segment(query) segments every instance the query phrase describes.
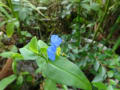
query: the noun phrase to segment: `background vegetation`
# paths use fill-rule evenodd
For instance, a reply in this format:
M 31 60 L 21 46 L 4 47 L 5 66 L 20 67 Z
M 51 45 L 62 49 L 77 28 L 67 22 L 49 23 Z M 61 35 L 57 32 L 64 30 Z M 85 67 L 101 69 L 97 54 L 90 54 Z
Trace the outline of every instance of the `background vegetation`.
M 43 88 L 46 90 L 55 90 L 59 89 L 68 90 L 70 89 L 77 90 L 120 90 L 120 30 L 120 0 L 0 0 L 0 60 L 0 66 L 1 70 L 0 75 L 0 88 L 10 90 L 43 90 Z M 61 51 L 61 58 L 66 65 L 66 70 L 70 71 L 67 66 L 74 64 L 77 70 L 78 68 L 82 70 L 84 74 L 75 74 L 77 75 L 83 77 L 85 82 L 82 83 L 82 80 L 75 81 L 75 77 L 71 77 L 66 76 L 61 78 L 62 80 L 59 79 L 56 75 L 50 76 L 51 75 L 48 70 L 49 74 L 45 74 L 40 70 L 41 66 L 41 62 L 35 61 L 31 61 L 31 58 L 35 59 L 36 55 L 34 56 L 28 55 L 26 62 L 25 57 L 28 52 L 23 52 L 26 48 L 31 47 L 32 52 L 36 53 L 38 51 L 34 52 L 36 46 L 41 49 L 44 46 L 48 47 L 46 44 L 50 45 L 50 38 L 52 34 L 57 34 L 62 38 Z M 58 76 L 64 75 L 64 73 L 58 69 L 54 72 L 59 74 Z M 54 62 L 50 64 L 52 68 L 52 64 L 61 66 L 61 68 L 64 67 L 62 63 L 54 63 Z M 65 63 L 63 57 L 69 59 Z M 7 71 L 4 77 L 3 73 L 6 69 Z M 43 54 L 46 54 L 43 48 L 42 50 Z M 69 72 L 74 74 L 73 69 Z M 76 83 L 84 84 L 80 86 Z M 10 69 L 8 73 L 8 68 L 12 68 Z M 66 63 L 71 63 L 69 65 Z M 10 64 L 9 59 L 11 62 Z M 67 81 L 61 81 L 63 80 Z

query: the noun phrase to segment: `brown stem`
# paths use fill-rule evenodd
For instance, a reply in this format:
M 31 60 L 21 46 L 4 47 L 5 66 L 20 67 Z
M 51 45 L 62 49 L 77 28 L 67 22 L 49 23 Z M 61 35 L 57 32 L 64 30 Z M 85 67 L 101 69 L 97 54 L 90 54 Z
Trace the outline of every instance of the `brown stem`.
M 12 74 L 13 74 L 12 67 L 12 61 L 13 63 L 12 59 L 7 59 L 7 60 L 5 64 L 0 72 L 0 80 Z

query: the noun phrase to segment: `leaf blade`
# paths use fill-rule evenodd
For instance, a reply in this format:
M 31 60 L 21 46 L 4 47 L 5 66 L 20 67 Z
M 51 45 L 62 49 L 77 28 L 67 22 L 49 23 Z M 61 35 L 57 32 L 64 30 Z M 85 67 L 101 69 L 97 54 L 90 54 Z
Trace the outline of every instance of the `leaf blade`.
M 6 27 L 7 31 L 6 32 L 8 37 L 11 37 L 14 32 L 14 26 L 15 26 L 13 22 L 9 22 Z
M 37 38 L 35 37 L 33 37 L 30 42 L 29 45 L 29 49 L 35 53 L 38 53 L 38 49 Z
M 76 65 L 69 61 L 64 58 L 60 57 L 56 60 L 57 61 L 51 62 L 47 65 L 47 68 L 45 74 L 47 77 L 57 82 L 57 83 L 61 83 L 61 84 L 73 86 L 84 89 L 89 90 L 91 90 L 91 86 L 89 82 L 83 73 Z
M 17 78 L 16 75 L 14 75 L 14 74 L 0 81 L 0 89 L 3 90 L 11 83 Z
M 56 83 L 53 81 L 49 79 L 45 80 L 44 90 L 58 90 L 56 86 Z

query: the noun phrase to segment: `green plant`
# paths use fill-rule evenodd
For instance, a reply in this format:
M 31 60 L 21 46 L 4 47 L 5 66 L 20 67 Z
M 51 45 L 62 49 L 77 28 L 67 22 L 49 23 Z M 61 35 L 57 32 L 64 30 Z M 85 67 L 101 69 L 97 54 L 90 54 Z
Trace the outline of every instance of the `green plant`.
M 67 85 L 74 86 L 80 88 L 87 89 L 91 90 L 91 87 L 89 82 L 84 75 L 80 69 L 75 65 L 69 61 L 65 58 L 61 56 L 56 56 L 56 60 L 53 62 L 48 59 L 47 52 L 48 45 L 46 44 L 42 41 L 41 40 L 37 41 L 38 40 L 34 37 L 28 45 L 21 49 L 20 50 L 20 51 L 24 58 L 24 60 L 36 60 L 36 62 L 39 68 L 39 72 L 42 72 L 42 74 L 44 77 L 53 81 L 52 83 L 59 83 Z M 68 81 L 71 79 L 71 82 Z M 82 77 L 79 77 L 80 76 Z M 77 83 L 74 83 L 75 82 Z
M 54 89 L 56 90 L 57 88 L 55 89 L 56 86 L 56 83 L 59 83 L 65 85 L 69 85 L 75 87 L 84 89 L 89 90 L 91 90 L 91 86 L 89 82 L 81 70 L 74 64 L 65 58 L 66 57 L 60 56 L 56 56 L 56 57 L 55 61 L 51 61 L 48 59 L 47 52 L 48 45 L 41 40 L 39 40 L 37 41 L 36 37 L 33 37 L 31 41 L 24 47 L 20 49 L 20 51 L 21 55 L 16 53 L 16 54 L 11 52 L 11 56 L 9 52 L 9 54 L 12 58 L 16 59 L 21 58 L 23 57 L 23 60 L 35 60 L 35 61 L 37 64 L 39 68 L 38 67 L 37 72 L 41 72 L 45 79 L 46 79 L 45 83 L 46 81 L 45 87 L 49 88 L 53 88 Z M 16 65 L 16 60 L 13 63 L 13 70 L 16 74 L 17 72 L 17 71 L 15 67 Z M 47 85 L 48 80 L 49 81 L 51 82 L 51 85 Z M 6 54 L 2 55 L 2 56 L 6 56 L 4 55 Z
M 12 90 L 21 89 L 25 84 L 31 87 L 35 87 L 40 85 L 40 89 L 44 88 L 46 90 L 50 89 L 51 90 L 55 90 L 61 88 L 65 90 L 71 88 L 76 90 L 77 88 L 89 90 L 93 89 L 94 90 L 119 90 L 120 86 L 120 60 L 119 51 L 120 41 L 119 33 L 120 25 L 119 27 L 120 21 L 120 0 L 30 0 L 32 1 L 26 0 L 9 0 L 5 1 L 1 0 L 0 3 L 0 28 L 3 33 L 0 39 L 5 39 L 5 33 L 8 37 L 12 37 L 13 33 L 15 38 L 15 43 L 22 44 L 23 48 L 18 47 L 20 54 L 16 49 L 18 48 L 7 49 L 11 51 L 7 52 L 3 47 L 4 46 L 9 48 L 8 46 L 1 43 L 0 51 L 5 51 L 0 54 L 3 58 L 12 58 L 13 62 L 12 67 L 14 74 L 0 81 L 0 86 L 2 89 L 6 88 L 9 83 Z M 53 33 L 57 33 L 62 35 L 62 43 L 60 46 L 61 40 L 57 35 L 57 38 L 50 42 L 50 46 L 47 45 L 43 40 L 47 41 Z M 25 70 L 19 70 L 19 65 L 21 65 L 21 61 L 23 65 L 28 62 L 32 65 L 24 67 Z M 37 38 L 42 39 L 37 41 Z M 116 54 L 116 49 L 119 53 Z M 32 73 L 28 70 L 31 69 Z M 31 37 L 35 35 L 37 37 Z M 32 40 L 29 42 L 30 38 Z M 26 45 L 24 44 L 29 43 Z M 84 76 L 83 71 L 85 74 Z M 5 81 L 8 80 L 8 82 Z
M 9 5 L 3 4 L 5 3 L 0 2 L 1 3 L 0 6 L 1 14 L 3 19 L 4 19 L 0 24 L 1 24 L 0 27 L 4 26 L 6 23 L 6 33 L 8 37 L 11 37 L 14 32 L 15 28 L 17 28 L 18 33 L 20 33 L 19 28 L 19 21 L 17 17 L 16 15 L 15 17 L 15 11 L 14 13 L 13 7 L 11 1 L 12 0 L 8 0 Z M 11 13 L 8 13 L 8 9 L 9 11 Z

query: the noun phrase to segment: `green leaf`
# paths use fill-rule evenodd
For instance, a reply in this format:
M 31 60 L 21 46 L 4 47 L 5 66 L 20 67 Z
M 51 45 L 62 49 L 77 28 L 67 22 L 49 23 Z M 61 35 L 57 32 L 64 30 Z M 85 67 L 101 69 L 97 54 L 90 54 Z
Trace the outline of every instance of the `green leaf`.
M 15 74 L 17 73 L 17 62 L 14 60 L 12 64 L 12 69 Z
M 90 7 L 91 7 L 91 9 L 95 11 L 99 10 L 100 7 L 99 4 L 93 2 Z
M 110 85 L 117 85 L 117 82 L 115 80 L 111 79 L 109 81 Z
M 118 16 L 115 22 L 111 28 L 110 27 L 110 31 L 107 37 L 107 40 L 109 40 L 112 36 L 114 33 L 115 31 L 116 33 L 118 29 L 117 28 L 119 27 L 120 21 L 120 16 Z
M 12 75 L 0 81 L 0 89 L 3 90 L 11 83 L 16 79 L 16 75 L 12 74 L 14 75 Z
M 120 37 L 119 37 L 112 49 L 114 51 L 115 53 L 115 51 L 120 45 Z
M 93 80 L 92 82 L 98 82 L 103 81 L 106 74 L 106 71 L 104 67 L 102 66 L 101 65 L 100 71 Z
M 21 74 L 17 79 L 17 83 L 16 81 L 17 85 L 22 85 L 23 81 L 23 76 Z
M 44 72 L 46 76 L 46 77 L 51 78 L 49 79 L 56 81 L 54 82 L 60 83 L 66 85 L 73 86 L 79 88 L 85 89 L 88 90 L 92 90 L 91 87 L 91 85 L 88 80 L 85 76 L 83 72 L 74 64 L 65 58 L 61 57 L 57 57 L 55 61 L 53 62 L 51 61 L 48 63 L 46 68 L 47 68 Z
M 25 76 L 23 75 L 29 75 L 30 73 L 26 71 L 25 72 L 21 72 L 21 75 Z
M 21 48 L 20 51 L 20 52 L 24 58 L 24 60 L 36 60 L 37 58 L 36 54 L 35 54 L 31 51 L 25 48 Z
M 58 90 L 56 86 L 56 83 L 53 81 L 49 79 L 46 79 L 45 81 L 44 90 Z
M 0 7 L 5 7 L 10 10 L 10 8 L 6 5 L 0 1 Z
M 38 53 L 38 49 L 37 38 L 35 37 L 33 37 L 30 42 L 29 45 L 29 49 L 35 53 Z
M 62 85 L 63 89 L 64 90 L 68 90 L 68 87 L 66 85 Z
M 13 53 L 11 57 L 12 58 L 15 60 L 22 60 L 23 58 L 23 56 L 21 54 L 17 53 Z
M 78 48 L 76 48 L 72 49 L 72 50 L 74 54 L 78 54 L 79 53 Z
M 38 43 L 38 47 L 39 49 L 43 48 L 47 48 L 48 46 L 46 43 L 41 40 L 39 40 Z
M 27 12 L 29 11 L 27 9 L 23 7 L 23 9 L 22 7 L 20 11 L 19 9 L 19 16 L 20 20 L 24 21 L 28 15 Z
M 99 90 L 106 90 L 107 87 L 106 87 L 104 83 L 100 82 L 96 82 L 92 84 Z
M 27 31 L 21 31 L 21 35 L 22 35 L 26 37 L 32 37 L 32 34 Z
M 107 72 L 109 78 L 110 78 L 114 76 L 114 72 L 112 70 Z
M 37 72 L 41 72 L 45 70 L 46 68 L 45 64 L 46 66 L 46 60 L 44 58 L 40 57 L 38 57 L 37 61 L 36 59 L 37 66 L 38 64 L 39 69 L 37 69 Z
M 114 90 L 112 86 L 113 85 L 109 85 L 107 88 L 107 90 Z
M 22 55 L 18 53 L 16 53 L 9 51 L 10 52 L 6 52 L 0 53 L 0 57 L 1 56 L 5 58 L 10 58 L 14 59 L 19 60 L 23 59 Z
M 6 23 L 6 21 L 2 21 L 1 23 L 0 21 L 0 27 L 4 26 Z
M 8 58 L 12 56 L 14 53 L 15 52 L 2 52 L 4 53 L 0 53 L 0 57 L 1 56 L 5 58 Z
M 10 51 L 17 53 L 18 52 L 18 48 L 14 45 L 10 48 Z
M 0 7 L 0 12 L 2 12 L 1 15 L 3 12 L 3 16 L 4 15 L 8 18 L 6 19 L 11 19 L 13 17 L 11 16 L 10 15 L 6 9 L 2 7 Z
M 94 70 L 97 71 L 98 71 L 100 65 L 98 61 L 96 61 L 94 65 Z
M 6 26 L 7 31 L 6 32 L 8 37 L 11 37 L 14 32 L 14 26 L 15 26 L 13 22 L 9 22 Z
M 69 53 L 69 56 L 71 60 L 75 61 L 76 59 L 75 55 L 71 53 Z
M 30 83 L 33 81 L 33 76 L 32 75 L 28 75 L 26 78 L 26 81 Z
M 47 51 L 48 45 L 44 42 L 41 40 L 39 40 L 38 43 L 38 49 L 41 54 L 45 57 L 47 57 Z
M 91 9 L 90 5 L 84 3 L 80 5 L 82 6 L 82 8 L 86 9 L 88 11 L 92 10 Z
M 41 47 L 40 52 L 42 55 L 43 56 L 46 58 L 48 57 L 47 54 L 47 48 L 42 48 Z
M 7 23 L 6 28 L 7 31 L 6 32 L 8 37 L 11 37 L 12 36 L 14 32 L 14 28 L 17 27 L 15 28 L 19 28 L 19 24 L 20 25 L 18 20 L 15 18 L 11 18 L 13 19 L 9 19 Z

